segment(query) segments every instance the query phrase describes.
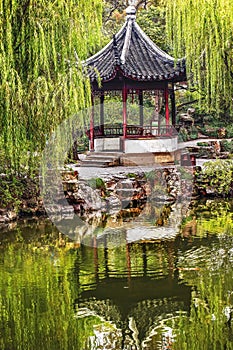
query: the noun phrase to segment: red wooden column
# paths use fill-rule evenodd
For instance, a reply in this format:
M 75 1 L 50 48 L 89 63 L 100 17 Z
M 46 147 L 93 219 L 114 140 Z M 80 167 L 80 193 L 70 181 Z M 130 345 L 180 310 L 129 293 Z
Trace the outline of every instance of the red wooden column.
M 165 110 L 166 126 L 170 125 L 169 124 L 169 95 L 168 88 L 166 85 L 164 93 L 165 95 Z
M 92 105 L 91 109 L 90 122 L 90 151 L 94 151 L 94 97 L 92 94 L 91 99 Z
M 127 137 L 127 89 L 125 85 L 124 84 L 122 92 L 123 108 L 123 148 L 123 153 L 125 150 L 125 140 Z

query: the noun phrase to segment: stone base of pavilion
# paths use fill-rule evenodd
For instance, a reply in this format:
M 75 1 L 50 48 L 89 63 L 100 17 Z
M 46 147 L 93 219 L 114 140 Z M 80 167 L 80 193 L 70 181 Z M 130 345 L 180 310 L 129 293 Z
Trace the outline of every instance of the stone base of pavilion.
M 180 153 L 178 149 L 178 136 L 171 136 L 167 137 L 163 136 L 164 137 L 152 138 L 143 138 L 131 139 L 129 138 L 124 140 L 122 137 L 104 138 L 98 138 L 94 140 L 94 151 L 90 152 L 89 153 L 82 165 L 85 166 L 114 166 L 121 165 L 125 166 L 142 165 L 170 164 L 180 159 Z
M 140 153 L 134 154 L 136 153 L 129 153 L 127 154 L 123 153 L 120 157 L 119 162 L 120 160 L 120 165 L 125 166 L 132 166 L 136 165 L 141 166 L 150 166 L 164 164 L 174 164 L 176 157 L 176 153 L 174 152 L 159 152 L 157 153 L 149 153 L 151 154 Z
M 117 137 L 109 138 L 105 137 L 96 139 L 94 141 L 94 149 L 96 152 L 117 151 L 121 151 L 127 153 L 125 154 L 132 153 L 162 153 L 173 152 L 177 150 L 178 139 L 178 135 L 172 136 L 169 135 L 168 137 L 164 136 L 155 137 L 151 138 L 126 138 L 125 140 L 121 137 Z

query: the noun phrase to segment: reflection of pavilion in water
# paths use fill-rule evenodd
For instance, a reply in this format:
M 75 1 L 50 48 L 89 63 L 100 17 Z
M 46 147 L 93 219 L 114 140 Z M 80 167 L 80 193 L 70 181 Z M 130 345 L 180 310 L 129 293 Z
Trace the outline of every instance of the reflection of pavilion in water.
M 94 247 L 81 246 L 80 252 L 79 281 L 81 292 L 80 299 L 76 301 L 81 313 L 85 310 L 90 311 L 106 320 L 113 322 L 121 332 L 121 336 L 118 340 L 118 346 L 110 349 L 145 349 L 152 350 L 160 349 L 158 342 L 161 337 L 156 336 L 155 330 L 165 319 L 175 317 L 179 311 L 189 311 L 191 288 L 180 283 L 175 258 L 177 249 L 174 241 L 165 241 L 156 243 L 129 243 L 123 246 L 113 247 L 111 243 L 111 237 L 106 235 L 101 241 L 94 240 Z M 106 347 L 96 347 L 92 344 L 91 349 L 103 349 Z M 90 258 L 94 259 L 91 265 Z

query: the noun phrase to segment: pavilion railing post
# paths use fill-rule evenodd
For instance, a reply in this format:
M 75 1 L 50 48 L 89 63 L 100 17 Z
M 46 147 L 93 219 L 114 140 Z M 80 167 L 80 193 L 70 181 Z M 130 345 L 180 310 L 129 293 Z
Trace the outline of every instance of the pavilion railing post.
M 166 85 L 164 93 L 165 97 L 165 115 L 166 123 L 166 127 L 168 130 L 169 122 L 169 97 L 168 88 Z
M 95 271 L 95 275 L 96 283 L 98 283 L 99 279 L 99 269 L 98 252 L 98 244 L 96 236 L 95 238 L 94 236 L 92 242 L 94 257 L 94 261 Z
M 126 242 L 126 257 L 127 261 L 128 277 L 128 284 L 130 287 L 131 279 L 131 264 L 130 249 L 130 243 Z
M 170 97 L 171 99 L 171 106 L 172 112 L 171 110 L 172 116 L 172 125 L 175 126 L 176 124 L 176 112 L 175 97 L 174 87 L 174 83 L 172 83 L 172 88 Z
M 90 122 L 90 151 L 94 151 L 94 98 L 92 94 L 92 105 L 91 109 Z
M 104 136 L 104 91 L 101 91 L 100 100 L 100 125 L 102 136 Z
M 140 116 L 140 126 L 143 127 L 144 121 L 143 105 L 143 91 L 141 90 L 139 90 L 139 100 Z
M 123 105 L 123 142 L 122 149 L 123 147 L 123 152 L 125 152 L 125 140 L 127 137 L 127 89 L 125 85 L 124 85 L 122 93 Z

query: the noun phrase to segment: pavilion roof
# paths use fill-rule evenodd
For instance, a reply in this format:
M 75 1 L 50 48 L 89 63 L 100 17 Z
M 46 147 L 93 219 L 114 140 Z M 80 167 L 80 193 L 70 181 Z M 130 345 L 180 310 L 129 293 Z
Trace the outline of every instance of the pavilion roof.
M 129 6 L 126 11 L 127 15 L 126 22 L 120 30 L 104 48 L 94 55 L 83 62 L 83 66 L 92 82 L 99 81 L 106 82 L 115 78 L 118 72 L 127 78 L 139 81 L 163 81 L 165 80 L 175 82 L 180 81 L 184 81 L 186 78 L 185 59 L 176 60 L 158 47 L 142 30 L 136 22 L 136 10 L 134 6 Z

